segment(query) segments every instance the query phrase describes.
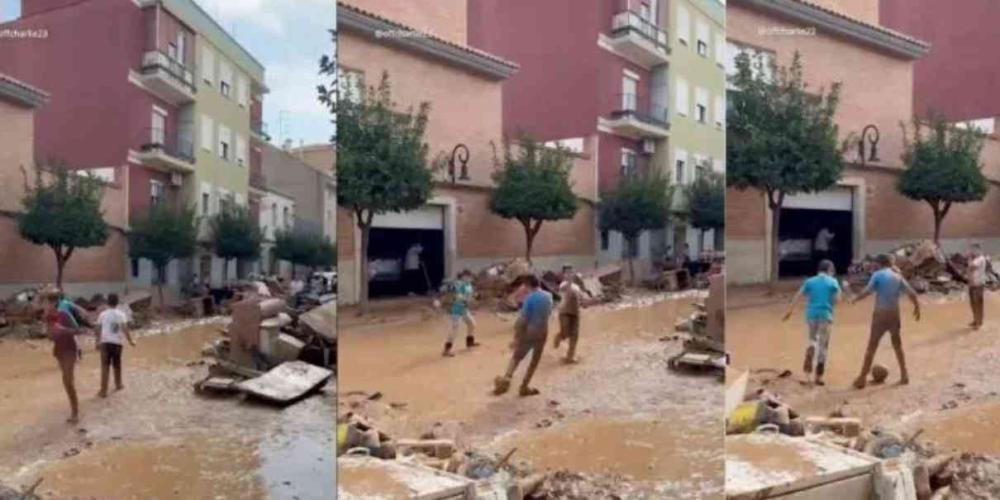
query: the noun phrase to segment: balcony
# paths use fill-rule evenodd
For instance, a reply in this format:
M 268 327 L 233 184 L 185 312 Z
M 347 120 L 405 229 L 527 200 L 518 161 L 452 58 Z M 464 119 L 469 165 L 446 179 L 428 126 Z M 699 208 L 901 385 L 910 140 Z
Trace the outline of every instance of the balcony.
M 160 51 L 149 51 L 144 54 L 142 64 L 140 77 L 145 86 L 161 99 L 174 105 L 182 105 L 194 101 L 196 91 L 194 67 L 183 64 Z
M 605 124 L 615 133 L 621 135 L 638 139 L 643 138 L 650 138 L 661 139 L 669 136 L 669 124 L 667 116 L 667 108 L 663 106 L 644 105 L 636 94 L 625 93 L 617 96 L 616 105 Z
M 614 49 L 635 62 L 648 68 L 668 62 L 669 49 L 667 33 L 653 22 L 636 12 L 626 10 L 614 15 L 612 22 L 612 35 L 610 43 Z
M 136 160 L 151 168 L 168 173 L 175 173 L 188 174 L 194 171 L 195 160 L 193 142 L 189 140 L 167 140 L 165 130 L 154 128 L 146 131 L 142 136 L 146 138 L 139 147 Z
M 270 142 L 270 137 L 267 132 L 267 128 L 266 123 L 258 119 L 259 120 L 252 120 L 250 125 L 251 135 L 254 138 L 262 142 Z

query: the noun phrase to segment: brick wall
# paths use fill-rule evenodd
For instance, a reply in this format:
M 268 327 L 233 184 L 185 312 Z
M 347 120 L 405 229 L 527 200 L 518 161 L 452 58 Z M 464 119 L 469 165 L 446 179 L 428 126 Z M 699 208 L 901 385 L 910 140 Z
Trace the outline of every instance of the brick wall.
M 21 171 L 22 166 L 30 177 L 33 173 L 34 166 L 33 153 L 33 110 L 13 105 L 0 99 L 0 123 L 3 123 L 3 131 L 0 135 L 0 212 L 20 209 L 20 200 L 22 195 L 25 178 Z
M 859 20 L 872 24 L 879 24 L 879 0 L 808 0 L 813 3 L 841 13 Z
M 467 0 L 400 1 L 396 0 L 347 0 L 346 3 L 413 28 L 462 45 L 466 44 L 467 34 Z

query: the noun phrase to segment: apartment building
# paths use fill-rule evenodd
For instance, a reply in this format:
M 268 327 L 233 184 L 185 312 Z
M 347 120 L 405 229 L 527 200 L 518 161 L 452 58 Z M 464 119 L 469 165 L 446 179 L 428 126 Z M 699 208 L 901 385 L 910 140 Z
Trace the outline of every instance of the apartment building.
M 290 279 L 292 272 L 292 267 L 290 263 L 278 259 L 274 251 L 276 235 L 282 232 L 295 230 L 295 201 L 290 195 L 284 194 L 270 187 L 260 194 L 258 203 L 259 207 L 257 211 L 262 240 L 262 248 L 260 258 L 254 268 L 254 272 L 261 275 L 276 275 Z
M 933 237 L 932 213 L 925 203 L 909 200 L 897 192 L 896 183 L 903 166 L 900 157 L 904 146 L 900 122 L 909 122 L 913 112 L 915 64 L 932 48 L 925 42 L 879 24 L 876 0 L 730 0 L 727 13 L 728 67 L 733 72 L 735 56 L 743 51 L 788 66 L 796 50 L 801 54 L 805 78 L 810 88 L 829 88 L 834 81 L 842 84 L 840 104 L 835 118 L 842 138 L 853 137 L 845 156 L 846 168 L 838 185 L 826 191 L 786 197 L 782 211 L 779 242 L 781 276 L 791 276 L 813 272 L 807 252 L 818 231 L 825 227 L 835 234 L 831 249 L 839 271 L 853 260 L 892 249 L 903 243 Z M 728 190 L 726 208 L 727 279 L 735 283 L 763 282 L 770 275 L 770 214 L 762 192 Z M 972 240 L 982 243 L 992 254 L 1000 250 L 1000 228 L 994 222 L 1000 206 L 1000 144 L 994 136 L 987 139 L 981 159 L 992 188 L 982 202 L 954 205 L 944 223 L 941 243 L 945 251 L 964 251 Z M 874 139 L 873 129 L 878 134 L 876 155 L 870 146 L 859 149 L 857 139 Z M 962 76 L 942 74 L 958 86 Z
M 295 205 L 293 224 L 297 230 L 325 236 L 332 241 L 334 234 L 329 222 L 335 210 L 335 179 L 331 167 L 320 168 L 306 161 L 310 157 L 292 148 L 287 149 L 265 144 L 262 148 L 261 164 L 267 190 L 272 193 L 281 193 L 291 199 Z M 261 214 L 266 206 L 262 204 Z M 332 145 L 324 146 L 332 150 Z
M 396 286 L 403 255 L 410 246 L 419 243 L 432 287 L 465 268 L 477 270 L 524 254 L 525 238 L 521 224 L 495 216 L 489 209 L 495 148 L 502 146 L 506 118 L 502 88 L 518 70 L 517 63 L 470 46 L 467 36 L 477 2 L 454 0 L 422 2 L 388 2 L 384 0 L 354 0 L 338 3 L 337 26 L 340 81 L 354 88 L 377 84 L 385 71 L 389 75 L 394 99 L 402 110 L 428 101 L 430 110 L 425 138 L 429 147 L 429 161 L 439 156 L 454 167 L 454 177 L 443 171 L 437 176 L 432 198 L 424 207 L 410 212 L 375 216 L 368 255 L 361 255 L 359 234 L 351 212 L 338 210 L 339 299 L 349 304 L 358 300 L 361 258 L 367 258 L 375 272 L 370 278 L 372 297 L 402 293 Z M 578 137 L 571 175 L 581 206 L 574 220 L 545 223 L 535 242 L 532 261 L 541 268 L 553 268 L 566 261 L 585 269 L 594 266 L 596 259 L 595 203 L 597 199 L 596 136 Z M 534 4 L 544 8 L 549 2 Z
M 469 44 L 518 62 L 522 69 L 504 84 L 504 134 L 515 135 L 525 130 L 541 139 L 573 146 L 586 137 L 596 137 L 600 193 L 613 190 L 622 176 L 644 171 L 658 171 L 678 186 L 690 184 L 701 170 L 724 171 L 724 32 L 725 6 L 715 0 L 604 0 L 584 3 L 564 0 L 537 3 L 484 0 L 469 3 Z M 643 235 L 636 249 L 626 249 L 620 234 L 601 234 L 598 253 L 602 261 L 618 261 L 628 250 L 638 257 L 642 273 L 652 262 L 689 242 L 692 255 L 698 251 L 697 234 L 682 223 L 672 223 L 670 227 Z M 673 205 L 681 218 L 685 210 L 685 200 L 678 194 Z M 709 247 L 717 238 L 709 235 Z
M 913 112 L 924 117 L 932 110 L 941 113 L 952 121 L 966 121 L 981 120 L 987 131 L 993 133 L 1000 131 L 996 122 L 1000 115 L 1000 95 L 995 91 L 1000 80 L 1000 59 L 995 55 L 1000 43 L 1000 31 L 996 28 L 1000 20 L 1000 3 L 990 0 L 964 0 L 958 3 L 929 0 L 879 0 L 878 4 L 880 21 L 884 26 L 910 34 L 930 43 L 933 50 L 914 64 Z
M 164 203 L 195 207 L 202 218 L 214 215 L 225 203 L 247 204 L 250 172 L 258 158 L 253 146 L 264 139 L 259 126 L 262 97 L 265 92 L 263 66 L 192 0 L 24 0 L 19 19 L 3 24 L 1 28 L 46 30 L 47 39 L 7 44 L 0 53 L 0 69 L 14 76 L 38 83 L 55 97 L 37 113 L 35 125 L 35 155 L 41 161 L 60 161 L 80 169 L 123 168 L 122 183 L 127 194 L 126 221 L 142 216 L 153 204 Z M 167 281 L 174 286 L 195 276 L 216 283 L 235 276 L 235 264 L 228 269 L 205 248 L 192 261 L 172 264 Z M 152 266 L 147 262 L 129 261 L 128 284 L 142 287 L 152 283 Z M 202 239 L 207 238 L 207 223 L 202 229 Z M 128 260 L 125 251 L 118 259 Z

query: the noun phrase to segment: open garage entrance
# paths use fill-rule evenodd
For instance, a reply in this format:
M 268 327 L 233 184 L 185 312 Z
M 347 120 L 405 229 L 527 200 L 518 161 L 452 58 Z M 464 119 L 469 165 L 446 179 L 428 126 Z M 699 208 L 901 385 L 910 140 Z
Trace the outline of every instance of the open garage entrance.
M 444 279 L 445 269 L 444 208 L 439 206 L 428 206 L 417 210 L 398 214 L 386 214 L 375 217 L 370 232 L 368 255 L 369 263 L 369 298 L 381 298 L 405 296 L 411 293 L 425 293 L 438 288 Z M 406 267 L 407 252 L 417 244 L 421 248 L 420 257 L 421 266 L 418 273 L 408 273 Z
M 820 259 L 828 258 L 834 262 L 838 274 L 845 273 L 853 258 L 854 238 L 854 190 L 847 187 L 839 187 L 827 191 L 789 196 L 786 200 L 782 209 L 779 236 L 779 273 L 781 277 L 799 277 L 815 274 Z M 833 235 L 829 242 L 829 252 L 825 255 L 816 248 L 817 237 L 824 229 Z

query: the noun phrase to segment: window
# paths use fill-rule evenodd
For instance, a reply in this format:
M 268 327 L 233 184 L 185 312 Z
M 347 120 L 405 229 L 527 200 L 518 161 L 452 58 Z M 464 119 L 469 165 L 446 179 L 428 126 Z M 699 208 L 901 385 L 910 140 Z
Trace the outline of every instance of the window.
M 698 20 L 696 24 L 697 50 L 698 55 L 708 58 L 708 46 L 710 39 L 710 28 L 708 24 L 701 20 Z
M 676 150 L 675 155 L 675 184 L 679 185 L 683 185 L 686 180 L 687 158 L 688 156 L 686 152 L 682 150 Z
M 676 81 L 676 102 L 677 114 L 684 116 L 688 116 L 690 107 L 689 104 L 689 90 L 687 82 L 682 78 L 678 77 Z
M 248 151 L 247 147 L 249 142 L 240 134 L 238 132 L 235 136 L 235 153 L 236 163 L 240 166 L 245 166 L 246 164 Z
M 707 123 L 707 116 L 709 99 L 709 95 L 707 89 L 698 87 L 695 92 L 696 102 L 695 117 L 698 122 L 703 124 Z
M 763 64 L 763 77 L 769 81 L 772 77 L 773 65 L 775 61 L 775 53 L 770 51 L 742 45 L 730 41 L 727 45 L 726 62 L 725 67 L 727 76 L 733 76 L 737 73 L 736 60 L 739 55 L 745 53 L 750 57 L 751 66 L 756 74 L 758 57 Z
M 150 183 L 150 202 L 151 206 L 155 206 L 163 201 L 164 193 L 164 185 L 161 181 L 151 180 Z
M 230 95 L 230 87 L 228 83 L 224 81 L 223 81 L 221 82 L 220 83 L 220 93 L 225 97 L 229 97 Z
M 167 54 L 170 59 L 174 61 L 178 61 L 178 47 L 176 43 L 172 42 L 168 44 Z
M 205 82 L 211 84 L 214 80 L 214 71 L 215 67 L 214 54 L 208 46 L 203 46 L 202 51 L 202 60 L 201 64 L 202 72 L 202 77 Z
M 185 64 L 186 58 L 186 38 L 184 32 L 179 32 L 177 36 L 177 40 L 176 44 L 177 50 L 177 55 L 174 59 L 181 64 Z
M 202 115 L 201 128 L 202 148 L 207 151 L 212 151 L 214 142 L 214 121 L 206 115 Z
M 610 234 L 608 230 L 603 230 L 600 232 L 601 244 L 601 250 L 606 251 L 609 249 L 610 243 Z
M 233 77 L 233 70 L 229 63 L 221 60 L 219 70 L 220 93 L 228 99 L 231 95 L 231 89 Z
M 158 108 L 154 107 L 151 116 L 151 127 L 150 140 L 151 144 L 160 145 L 162 146 L 165 142 L 166 128 L 166 113 Z
M 237 73 L 234 79 L 235 85 L 235 90 L 237 103 L 241 108 L 246 106 L 245 94 L 246 82 L 241 74 Z
M 201 214 L 207 216 L 210 212 L 210 194 L 207 192 L 203 192 L 201 196 Z
M 219 157 L 224 160 L 229 161 L 232 155 L 231 148 L 231 132 L 229 128 L 223 125 L 219 125 Z
M 636 172 L 637 162 L 637 157 L 635 151 L 624 148 L 621 151 L 621 172 L 623 176 L 628 176 L 632 175 Z
M 629 111 L 635 111 L 637 108 L 637 87 L 638 83 L 637 79 L 629 75 L 623 75 L 622 84 L 622 110 Z
M 683 44 L 687 45 L 690 35 L 690 25 L 691 23 L 690 14 L 686 7 L 678 4 L 676 12 L 677 15 L 676 20 L 676 28 L 678 41 Z
M 364 74 L 358 71 L 350 70 L 343 68 L 338 68 L 338 78 L 341 83 L 339 91 L 340 97 L 349 102 L 355 103 L 359 103 L 364 90 Z

